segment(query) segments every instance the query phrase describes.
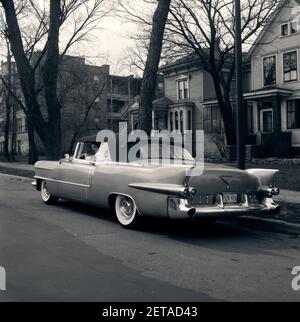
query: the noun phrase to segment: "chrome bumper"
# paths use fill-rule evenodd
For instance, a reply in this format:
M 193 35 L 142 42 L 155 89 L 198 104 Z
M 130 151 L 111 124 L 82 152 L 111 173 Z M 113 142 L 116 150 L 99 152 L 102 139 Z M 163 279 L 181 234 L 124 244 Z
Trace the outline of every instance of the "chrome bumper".
M 276 203 L 274 201 L 272 197 L 265 198 L 261 204 L 249 204 L 246 196 L 245 202 L 243 203 L 231 205 L 224 205 L 222 202 L 207 206 L 190 206 L 188 199 L 172 198 L 168 198 L 168 214 L 171 219 L 205 218 L 220 218 L 228 216 L 239 216 L 248 214 L 261 213 L 272 213 L 280 211 L 280 206 Z

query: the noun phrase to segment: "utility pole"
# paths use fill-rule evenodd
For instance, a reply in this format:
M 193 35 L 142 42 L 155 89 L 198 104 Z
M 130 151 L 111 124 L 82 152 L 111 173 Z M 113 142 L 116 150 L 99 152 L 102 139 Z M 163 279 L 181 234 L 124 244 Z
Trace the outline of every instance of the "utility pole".
M 246 129 L 245 118 L 244 104 L 243 93 L 243 68 L 242 45 L 241 22 L 241 9 L 240 0 L 235 0 L 235 53 L 236 75 L 236 127 L 237 149 L 237 155 L 238 167 L 241 169 L 245 169 L 245 127 Z

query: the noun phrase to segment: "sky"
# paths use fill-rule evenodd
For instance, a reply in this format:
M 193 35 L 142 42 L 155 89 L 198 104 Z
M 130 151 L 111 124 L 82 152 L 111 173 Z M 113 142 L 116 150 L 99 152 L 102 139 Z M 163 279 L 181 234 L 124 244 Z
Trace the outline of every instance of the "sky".
M 129 72 L 123 63 L 123 69 L 122 64 L 126 58 L 126 52 L 129 47 L 134 46 L 134 41 L 130 39 L 130 35 L 136 31 L 136 26 L 122 22 L 117 18 L 110 17 L 105 19 L 101 24 L 101 29 L 94 32 L 89 36 L 90 40 L 75 50 L 86 56 L 87 61 L 98 64 L 110 64 L 111 65 L 112 72 Z
M 126 22 L 112 13 L 110 15 L 101 19 L 96 29 L 89 33 L 88 37 L 88 41 L 85 41 L 71 48 L 68 54 L 83 56 L 86 58 L 87 63 L 95 64 L 98 65 L 107 64 L 111 65 L 111 73 L 116 74 L 128 74 L 131 72 L 125 63 L 126 59 L 126 52 L 128 48 L 134 46 L 134 41 L 130 39 L 130 35 L 137 31 L 137 26 L 131 23 Z M 42 8 L 44 5 L 47 9 L 49 5 L 49 0 L 35 0 Z M 61 38 L 62 41 L 61 50 L 63 49 L 63 43 L 64 39 L 68 39 L 66 33 L 62 33 Z M 113 2 L 118 2 L 119 0 L 106 0 L 109 7 Z M 143 10 L 143 1 L 140 0 L 139 5 L 139 9 Z M 1 18 L 2 14 L 2 10 L 0 10 L 0 25 L 4 22 Z M 132 0 L 121 0 L 126 2 L 132 2 Z M 2 60 L 4 55 L 0 53 Z
M 111 65 L 111 73 L 120 74 L 128 74 L 131 72 L 125 63 L 126 59 L 126 52 L 129 47 L 133 47 L 136 43 L 129 37 L 138 31 L 138 26 L 119 17 L 114 12 L 108 16 L 103 18 L 99 23 L 99 29 L 89 34 L 89 41 L 73 49 L 73 53 L 79 53 L 86 57 L 87 62 L 90 62 L 98 65 L 105 64 Z M 136 13 L 142 15 L 152 13 L 152 6 L 146 4 L 141 0 L 109 0 L 108 5 L 111 3 L 116 3 L 120 1 Z

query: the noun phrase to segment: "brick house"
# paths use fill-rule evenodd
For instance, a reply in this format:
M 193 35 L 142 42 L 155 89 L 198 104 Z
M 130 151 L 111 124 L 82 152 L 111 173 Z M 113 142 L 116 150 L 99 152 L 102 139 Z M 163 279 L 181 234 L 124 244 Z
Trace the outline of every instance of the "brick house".
M 133 105 L 136 103 L 139 93 L 140 93 L 141 79 L 130 76 L 127 77 L 114 75 L 109 75 L 107 84 L 108 117 L 108 121 L 107 128 L 112 130 L 118 133 L 119 127 L 119 122 L 126 122 L 130 123 L 132 120 L 132 112 L 134 109 Z M 130 114 L 129 111 L 129 106 L 130 107 Z
M 64 153 L 71 153 L 72 145 L 73 141 L 80 136 L 84 136 L 93 134 L 102 129 L 111 129 L 115 130 L 117 124 L 121 117 L 119 112 L 122 107 L 130 102 L 139 91 L 140 80 L 133 77 L 117 76 L 110 74 L 110 69 L 108 65 L 96 66 L 87 64 L 84 58 L 73 56 L 64 56 L 59 68 L 58 85 L 58 96 L 62 106 L 61 113 L 62 143 Z M 26 122 L 26 116 L 16 103 L 16 120 L 10 130 L 10 140 L 14 139 L 16 142 L 16 151 L 19 156 L 26 156 L 28 153 L 28 136 Z M 2 94 L 0 97 L 0 154 L 3 153 L 4 145 L 5 107 Z M 36 136 L 37 146 L 40 154 L 43 154 L 43 147 L 37 135 Z M 39 51 L 33 55 L 33 61 L 39 57 Z M 5 75 L 5 63 L 2 63 L 2 74 Z M 18 81 L 15 64 L 14 65 L 14 73 L 17 83 Z M 22 101 L 22 94 L 19 88 L 18 95 Z M 43 95 L 40 99 L 41 106 L 43 106 Z M 38 75 L 42 75 L 41 70 L 37 70 Z M 37 88 L 39 85 L 39 80 L 37 76 Z M 88 117 L 84 118 L 88 109 Z
M 9 150 L 13 149 L 18 154 L 26 153 L 28 150 L 27 125 L 27 121 L 25 115 L 21 109 L 18 103 L 11 96 L 10 101 L 11 110 L 10 117 L 10 121 L 8 142 Z M 6 104 L 5 99 L 7 92 L 5 89 L 4 85 L 2 85 L 0 93 L 0 156 L 4 151 L 4 138 L 6 119 Z M 17 73 L 16 65 L 13 61 L 11 64 L 11 84 L 13 92 L 21 99 L 21 90 Z M 7 63 L 1 62 L 1 75 L 7 83 L 8 79 L 9 72 Z

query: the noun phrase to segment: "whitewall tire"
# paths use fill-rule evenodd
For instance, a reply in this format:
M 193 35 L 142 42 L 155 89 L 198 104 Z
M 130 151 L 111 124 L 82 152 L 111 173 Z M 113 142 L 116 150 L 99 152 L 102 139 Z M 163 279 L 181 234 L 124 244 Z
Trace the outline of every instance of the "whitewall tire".
M 120 224 L 122 226 L 129 229 L 133 229 L 137 228 L 137 227 L 140 222 L 140 217 L 141 217 L 137 209 L 137 207 L 135 201 L 129 196 L 123 195 L 119 195 L 116 197 L 115 206 L 115 210 L 118 221 Z
M 47 183 L 44 179 L 41 184 L 41 193 L 42 201 L 46 204 L 53 204 L 57 202 L 58 198 L 52 196 L 49 192 L 47 187 Z

